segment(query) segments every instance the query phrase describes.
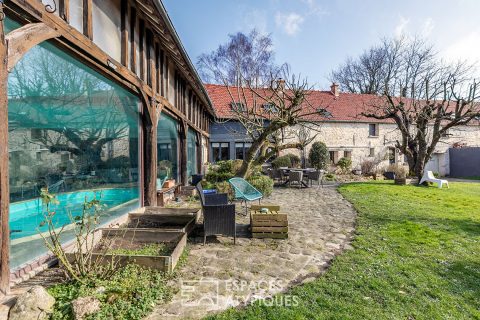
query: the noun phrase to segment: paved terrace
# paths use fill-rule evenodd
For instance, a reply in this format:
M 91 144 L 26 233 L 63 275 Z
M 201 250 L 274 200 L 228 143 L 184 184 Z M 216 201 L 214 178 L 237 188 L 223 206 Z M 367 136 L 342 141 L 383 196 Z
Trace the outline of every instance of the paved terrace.
M 232 306 L 240 306 L 258 298 L 263 298 L 286 290 L 291 286 L 310 281 L 321 275 L 326 269 L 334 257 L 345 249 L 351 249 L 349 244 L 353 234 L 356 214 L 352 207 L 336 190 L 335 186 L 330 185 L 323 188 L 296 189 L 292 188 L 276 188 L 271 196 L 263 202 L 281 204 L 281 212 L 289 213 L 289 240 L 252 239 L 248 237 L 247 225 L 250 220 L 240 214 L 245 211 L 237 205 L 237 223 L 241 224 L 239 231 L 240 235 L 234 247 L 232 238 L 214 237 L 207 238 L 207 245 L 203 247 L 202 238 L 197 238 L 189 245 L 190 251 L 186 264 L 180 271 L 177 284 L 173 284 L 180 289 L 174 296 L 171 302 L 165 305 L 158 306 L 148 319 L 197 319 Z

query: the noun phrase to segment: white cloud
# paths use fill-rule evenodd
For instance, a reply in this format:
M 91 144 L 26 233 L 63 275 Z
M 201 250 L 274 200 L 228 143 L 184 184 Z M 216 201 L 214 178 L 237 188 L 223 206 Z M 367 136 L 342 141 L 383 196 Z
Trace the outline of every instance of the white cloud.
M 276 25 L 284 30 L 285 33 L 291 36 L 295 35 L 296 34 L 300 31 L 301 24 L 304 22 L 304 18 L 300 15 L 292 12 L 287 14 L 281 13 L 277 13 L 276 16 Z
M 301 0 L 301 2 L 305 3 L 308 7 L 308 11 L 307 15 L 313 15 L 322 16 L 328 14 L 329 12 L 322 7 L 322 6 L 318 4 L 316 0 Z
M 472 64 L 479 62 L 480 58 L 479 54 L 480 50 L 480 32 L 476 31 L 472 31 L 472 32 L 465 34 L 465 36 L 458 38 L 458 40 L 453 43 L 441 52 L 442 57 L 449 61 L 453 61 L 465 60 Z
M 400 16 L 399 19 L 399 21 L 395 28 L 395 35 L 396 37 L 400 37 L 406 33 L 406 30 L 410 20 L 402 16 Z
M 430 36 L 435 26 L 434 20 L 430 17 L 426 19 L 426 20 L 423 24 L 421 35 L 426 38 L 426 37 Z

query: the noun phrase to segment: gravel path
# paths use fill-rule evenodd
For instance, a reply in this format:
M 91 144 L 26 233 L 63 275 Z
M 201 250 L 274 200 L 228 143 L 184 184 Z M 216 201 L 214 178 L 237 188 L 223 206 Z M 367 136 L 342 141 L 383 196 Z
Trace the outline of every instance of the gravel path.
M 313 280 L 324 272 L 334 257 L 345 249 L 351 249 L 349 244 L 353 234 L 356 214 L 355 210 L 336 190 L 335 186 L 330 185 L 323 188 L 296 189 L 292 188 L 276 188 L 271 196 L 263 202 L 281 204 L 281 212 L 289 213 L 289 238 L 285 240 L 257 239 L 249 238 L 247 226 L 248 218 L 240 215 L 244 210 L 237 204 L 237 221 L 240 235 L 234 247 L 232 238 L 216 237 L 207 237 L 207 245 L 203 246 L 201 238 L 191 239 L 189 256 L 185 266 L 181 269 L 177 282 L 173 285 L 180 289 L 175 293 L 171 302 L 157 307 L 147 319 L 197 319 L 233 306 L 241 306 L 260 298 L 268 298 L 273 294 L 286 291 L 291 286 Z

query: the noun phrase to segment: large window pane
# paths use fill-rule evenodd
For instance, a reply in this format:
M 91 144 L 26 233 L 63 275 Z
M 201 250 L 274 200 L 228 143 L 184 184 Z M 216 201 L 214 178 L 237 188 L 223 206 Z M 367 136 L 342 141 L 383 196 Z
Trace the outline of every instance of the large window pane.
M 120 29 L 121 19 L 120 0 L 93 0 L 92 16 L 93 24 L 93 40 L 98 46 L 112 57 L 118 61 L 121 59 L 121 34 Z
M 197 136 L 195 132 L 191 129 L 188 130 L 187 143 L 187 177 L 189 178 L 192 174 L 196 174 L 197 170 Z
M 69 5 L 69 24 L 76 29 L 81 32 L 83 32 L 83 0 L 70 0 Z
M 6 33 L 8 33 L 14 30 L 15 29 L 19 28 L 21 25 L 13 20 L 7 17 L 6 17 L 4 21 L 5 34 Z
M 139 99 L 52 45 L 45 43 L 30 50 L 17 65 L 9 77 L 8 90 L 9 151 L 10 191 L 11 265 L 13 269 L 47 252 L 38 232 L 46 232 L 47 226 L 41 226 L 43 207 L 38 195 L 41 187 L 48 187 L 50 192 L 57 194 L 60 204 L 55 207 L 55 224 L 59 227 L 70 223 L 69 213 L 78 213 L 85 198 L 92 199 L 96 195 L 107 208 L 101 222 L 105 223 L 139 206 L 139 117 L 138 113 Z M 63 240 L 67 241 L 73 239 L 70 230 Z
M 165 114 L 162 114 L 158 123 L 157 136 L 158 162 L 158 175 L 157 188 L 161 188 L 161 185 L 164 180 L 173 178 L 178 180 L 178 124 L 176 120 Z

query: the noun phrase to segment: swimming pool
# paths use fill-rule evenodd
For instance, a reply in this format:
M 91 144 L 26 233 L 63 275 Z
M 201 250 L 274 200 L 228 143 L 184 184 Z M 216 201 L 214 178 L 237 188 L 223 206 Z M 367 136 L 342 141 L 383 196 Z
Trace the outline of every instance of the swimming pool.
M 51 205 L 51 211 L 56 212 L 53 220 L 56 226 L 60 227 L 70 223 L 69 211 L 73 217 L 82 213 L 82 206 L 86 197 L 88 201 L 92 200 L 95 196 L 99 199 L 101 204 L 106 206 L 104 215 L 109 216 L 116 214 L 120 210 L 126 212 L 123 208 L 128 205 L 129 208 L 134 201 L 139 199 L 139 190 L 137 186 L 133 188 L 117 188 L 101 189 L 86 191 L 80 191 L 58 194 L 57 197 L 59 204 L 55 205 Z M 36 236 L 40 233 L 48 231 L 48 225 L 40 227 L 40 223 L 44 220 L 43 215 L 46 209 L 39 197 L 35 199 L 10 204 L 9 226 L 10 224 L 10 238 L 13 243 L 17 241 L 21 238 Z

